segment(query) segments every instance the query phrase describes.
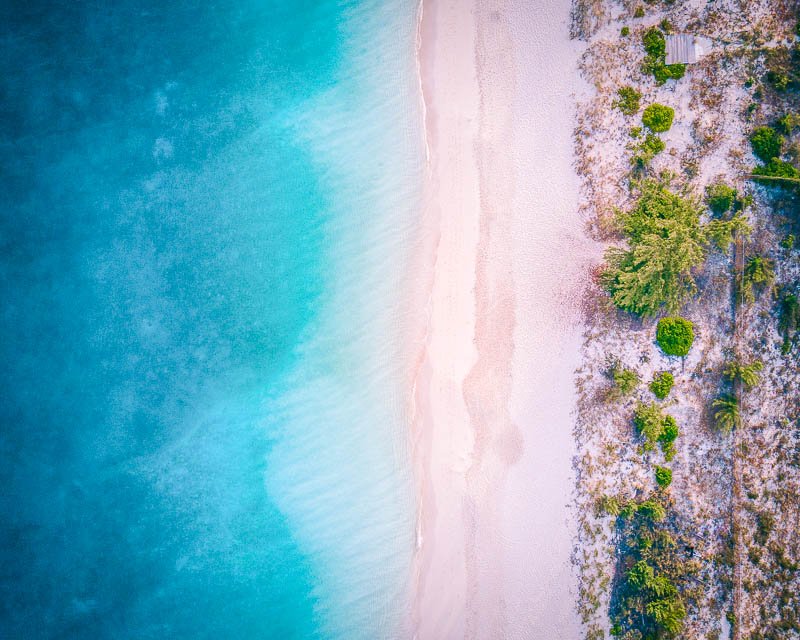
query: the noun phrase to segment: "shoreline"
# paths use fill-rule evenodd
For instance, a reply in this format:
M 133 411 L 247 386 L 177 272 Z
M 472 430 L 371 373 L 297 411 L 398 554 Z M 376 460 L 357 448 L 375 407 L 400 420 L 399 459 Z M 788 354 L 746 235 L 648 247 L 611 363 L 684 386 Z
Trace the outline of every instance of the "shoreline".
M 567 56 L 577 76 L 577 46 L 568 39 L 569 7 L 508 7 L 502 1 L 474 7 L 472 11 L 424 0 L 419 5 L 418 55 L 428 167 L 424 198 L 422 254 L 418 263 L 428 286 L 419 295 L 428 319 L 417 337 L 419 349 L 412 374 L 411 439 L 418 500 L 417 540 L 412 573 L 412 623 L 415 638 L 467 637 L 471 638 L 528 637 L 532 630 L 554 637 L 573 637 L 579 627 L 570 557 L 573 535 L 568 524 L 572 488 L 572 414 L 576 398 L 573 379 L 581 333 L 578 305 L 587 265 L 579 254 L 583 228 L 578 212 L 578 179 L 573 162 L 574 86 L 559 67 Z M 544 74 L 535 64 L 539 54 L 554 67 Z M 554 411 L 541 411 L 543 401 L 558 406 Z M 531 552 L 532 546 L 548 549 L 548 555 Z

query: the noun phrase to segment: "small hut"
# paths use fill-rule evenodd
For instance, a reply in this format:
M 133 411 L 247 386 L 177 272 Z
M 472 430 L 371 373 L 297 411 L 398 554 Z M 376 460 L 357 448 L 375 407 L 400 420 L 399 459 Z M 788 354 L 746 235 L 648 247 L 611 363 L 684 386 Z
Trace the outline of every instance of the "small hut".
M 704 54 L 704 48 L 699 40 L 692 35 L 684 34 L 666 36 L 666 64 L 692 64 L 697 62 Z

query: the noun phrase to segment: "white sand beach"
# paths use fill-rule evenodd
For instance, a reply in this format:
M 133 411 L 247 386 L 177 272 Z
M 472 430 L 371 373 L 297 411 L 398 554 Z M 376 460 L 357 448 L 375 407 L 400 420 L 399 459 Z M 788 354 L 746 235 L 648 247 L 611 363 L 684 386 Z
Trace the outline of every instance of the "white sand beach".
M 419 262 L 428 286 L 420 301 L 427 309 L 427 325 L 420 331 L 421 347 L 413 377 L 413 443 L 419 495 L 418 545 L 415 564 L 413 622 L 417 638 L 576 638 L 579 632 L 570 559 L 572 535 L 568 522 L 572 486 L 572 412 L 575 402 L 573 376 L 580 345 L 579 298 L 590 257 L 578 212 L 578 181 L 573 169 L 572 136 L 579 47 L 568 39 L 569 2 L 557 0 L 534 3 L 487 1 L 474 4 L 423 0 L 420 33 L 420 69 L 425 106 L 429 169 L 424 213 L 425 251 Z

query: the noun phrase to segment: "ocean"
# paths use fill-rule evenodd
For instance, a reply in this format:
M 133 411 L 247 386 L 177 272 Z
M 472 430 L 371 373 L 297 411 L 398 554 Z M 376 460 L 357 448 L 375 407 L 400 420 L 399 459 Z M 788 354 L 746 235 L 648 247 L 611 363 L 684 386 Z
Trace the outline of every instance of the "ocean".
M 4 69 L 0 77 L 0 255 L 2 382 L 0 449 L 0 636 L 10 638 L 328 638 L 401 638 L 406 631 L 415 506 L 408 447 L 407 333 L 415 312 L 401 305 L 414 252 L 424 157 L 415 60 L 417 5 L 399 0 L 277 0 L 47 3 L 15 1 L 0 7 Z

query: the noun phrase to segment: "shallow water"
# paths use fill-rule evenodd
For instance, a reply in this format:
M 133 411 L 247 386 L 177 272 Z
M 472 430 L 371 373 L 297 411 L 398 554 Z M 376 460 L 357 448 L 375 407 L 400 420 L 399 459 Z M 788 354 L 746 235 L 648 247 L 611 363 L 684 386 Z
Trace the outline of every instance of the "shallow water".
M 11 638 L 375 638 L 395 636 L 404 622 L 407 572 L 413 542 L 412 499 L 404 432 L 402 324 L 396 305 L 411 250 L 421 157 L 413 66 L 415 6 L 397 1 L 240 2 L 79 4 L 19 3 L 3 8 L 0 151 L 2 316 L 2 412 L 0 625 Z

